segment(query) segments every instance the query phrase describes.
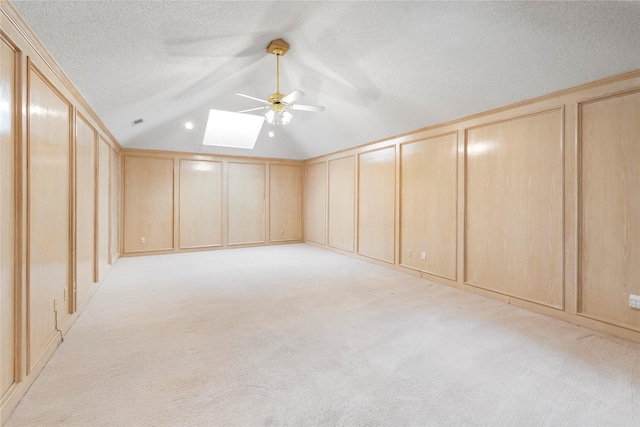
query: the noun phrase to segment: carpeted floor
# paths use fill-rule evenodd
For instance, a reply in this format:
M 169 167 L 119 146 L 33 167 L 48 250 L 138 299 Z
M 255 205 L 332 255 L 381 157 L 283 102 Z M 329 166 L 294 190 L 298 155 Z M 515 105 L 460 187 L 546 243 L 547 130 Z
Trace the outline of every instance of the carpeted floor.
M 423 426 L 496 425 L 517 426 L 640 426 L 640 346 L 633 343 L 304 244 L 121 259 L 5 426 Z

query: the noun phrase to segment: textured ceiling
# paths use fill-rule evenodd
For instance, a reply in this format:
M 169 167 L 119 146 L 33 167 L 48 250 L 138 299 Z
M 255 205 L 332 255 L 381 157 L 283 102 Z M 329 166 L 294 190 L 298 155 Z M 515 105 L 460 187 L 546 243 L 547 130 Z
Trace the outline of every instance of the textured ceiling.
M 640 2 L 288 2 L 146 1 L 18 1 L 12 3 L 123 147 L 208 153 L 304 159 L 377 140 L 631 70 L 640 69 Z M 283 38 L 292 46 L 281 62 L 281 93 L 299 89 L 307 94 L 298 103 L 327 106 L 324 113 L 295 112 L 291 125 L 275 128 L 265 124 L 254 151 L 201 146 L 209 108 L 236 111 L 259 106 L 256 102 L 233 95 L 240 92 L 263 98 L 275 91 L 275 56 L 265 53 L 266 46 L 275 38 Z M 183 127 L 185 121 L 196 123 L 191 132 Z M 131 121 L 143 117 L 144 123 L 133 127 Z M 267 131 L 275 130 L 275 137 L 268 138 Z

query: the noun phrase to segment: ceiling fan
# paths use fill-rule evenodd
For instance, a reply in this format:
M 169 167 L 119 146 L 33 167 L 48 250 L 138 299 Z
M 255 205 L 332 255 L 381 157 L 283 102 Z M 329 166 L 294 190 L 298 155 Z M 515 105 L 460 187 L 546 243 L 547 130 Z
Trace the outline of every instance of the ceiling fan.
M 268 110 L 265 115 L 265 119 L 269 124 L 276 125 L 287 125 L 291 120 L 293 115 L 287 110 L 295 110 L 317 112 L 321 112 L 325 110 L 325 106 L 314 106 L 310 105 L 294 104 L 295 101 L 305 94 L 299 90 L 295 90 L 286 95 L 280 93 L 279 70 L 279 59 L 289 50 L 289 44 L 282 39 L 272 40 L 267 49 L 267 53 L 276 55 L 276 92 L 268 96 L 267 100 L 240 93 L 236 93 L 237 95 L 257 101 L 265 104 L 265 106 L 239 111 L 239 113 L 262 110 Z

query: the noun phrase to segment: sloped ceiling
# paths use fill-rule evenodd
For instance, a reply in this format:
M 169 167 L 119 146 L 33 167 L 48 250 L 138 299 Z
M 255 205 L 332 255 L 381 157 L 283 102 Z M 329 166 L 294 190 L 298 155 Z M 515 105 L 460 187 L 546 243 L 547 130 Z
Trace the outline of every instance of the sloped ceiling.
M 305 159 L 388 137 L 631 70 L 640 69 L 640 2 L 322 2 L 300 1 L 222 2 L 210 1 L 16 1 L 12 3 L 123 147 L 281 158 Z M 324 113 L 295 112 L 291 124 L 282 128 L 264 125 L 254 150 L 206 147 L 201 145 L 209 109 L 236 111 L 260 106 L 253 101 L 233 94 L 240 91 L 263 99 L 275 91 L 275 57 L 264 52 L 271 39 L 283 38 L 292 46 L 281 62 L 281 93 L 299 89 L 306 93 L 299 103 L 327 106 Z M 186 120 L 196 123 L 192 131 L 183 128 Z M 131 122 L 140 117 L 145 122 L 134 127 Z M 266 134 L 269 130 L 276 132 L 272 139 Z

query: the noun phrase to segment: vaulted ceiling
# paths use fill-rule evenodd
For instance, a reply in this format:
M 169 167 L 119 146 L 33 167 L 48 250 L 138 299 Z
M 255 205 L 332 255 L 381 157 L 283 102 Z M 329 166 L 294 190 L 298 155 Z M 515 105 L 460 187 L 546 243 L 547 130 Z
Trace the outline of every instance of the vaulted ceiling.
M 640 2 L 362 2 L 262 1 L 258 2 L 176 1 L 15 1 L 11 2 L 123 147 L 280 158 L 304 159 L 374 141 L 631 70 L 640 69 Z M 284 38 L 291 48 L 281 61 L 281 93 L 299 89 L 306 93 L 299 103 L 327 106 L 323 113 L 296 111 L 290 124 L 279 128 L 264 124 L 254 150 L 209 147 L 202 144 L 209 109 L 237 111 L 259 106 L 256 102 L 235 95 L 236 91 L 264 98 L 275 91 L 275 57 L 264 52 L 271 39 Z M 183 126 L 188 120 L 196 124 L 192 131 Z M 132 121 L 141 118 L 144 123 L 133 126 Z

